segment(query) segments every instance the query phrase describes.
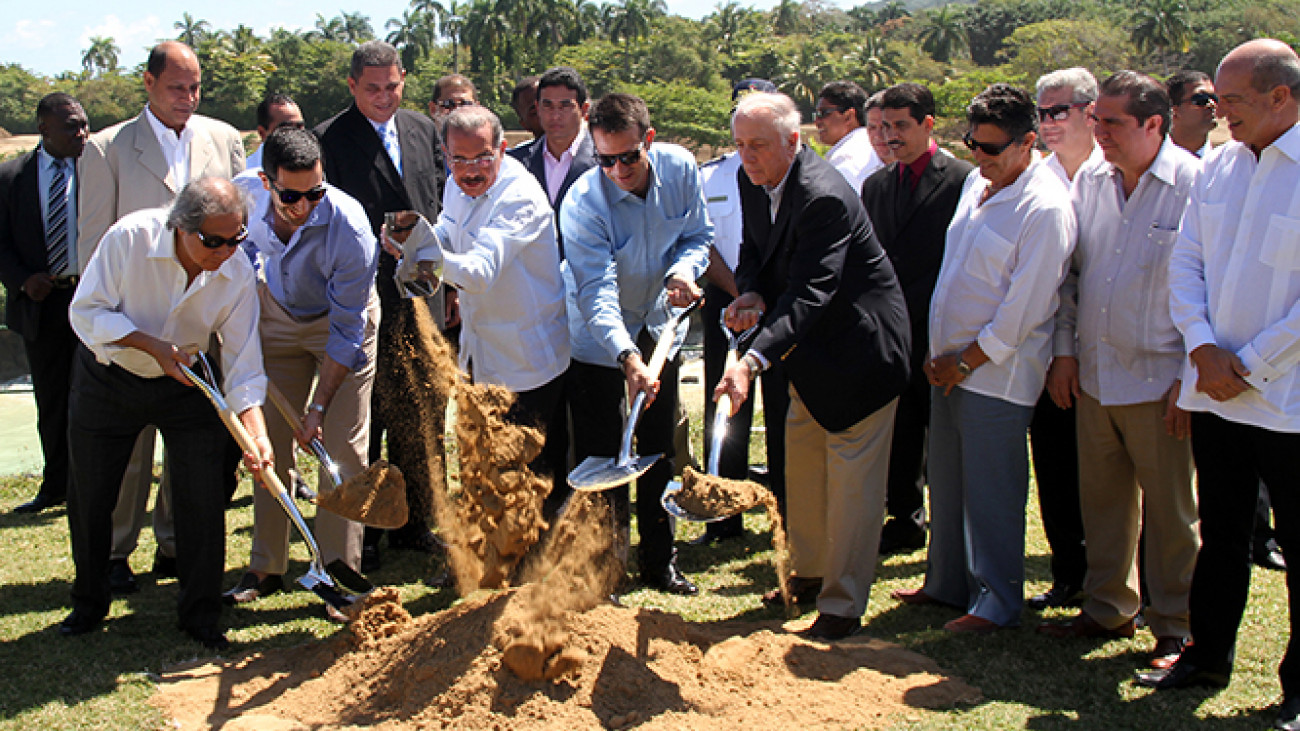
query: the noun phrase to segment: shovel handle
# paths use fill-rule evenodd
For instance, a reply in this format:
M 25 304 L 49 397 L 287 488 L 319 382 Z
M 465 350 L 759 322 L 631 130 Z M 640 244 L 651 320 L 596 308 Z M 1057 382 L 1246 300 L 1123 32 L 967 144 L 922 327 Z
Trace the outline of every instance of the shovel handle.
M 291 403 L 272 381 L 268 377 L 267 382 L 267 393 L 269 398 L 286 422 L 296 431 L 301 431 L 303 426 L 301 419 Z M 339 487 L 342 483 L 341 473 L 335 462 L 328 453 L 319 439 L 314 438 L 310 443 L 309 447 L 329 476 L 334 487 Z
M 730 395 L 724 392 L 716 402 L 710 442 L 710 450 L 707 468 L 708 473 L 715 476 L 719 476 L 720 457 L 727 430 L 727 425 L 732 409 L 732 403 Z M 737 363 L 737 352 L 734 346 L 727 351 L 724 367 L 724 374 Z

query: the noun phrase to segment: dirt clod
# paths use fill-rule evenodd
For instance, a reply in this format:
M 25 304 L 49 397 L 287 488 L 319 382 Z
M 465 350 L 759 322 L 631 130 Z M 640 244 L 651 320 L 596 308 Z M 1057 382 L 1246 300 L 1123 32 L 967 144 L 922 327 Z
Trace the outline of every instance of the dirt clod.
M 406 484 L 400 469 L 384 460 L 377 460 L 362 473 L 344 482 L 337 488 L 322 491 L 318 500 L 318 506 L 340 515 L 376 528 L 391 529 L 399 528 L 406 524 L 409 512 L 406 496 Z

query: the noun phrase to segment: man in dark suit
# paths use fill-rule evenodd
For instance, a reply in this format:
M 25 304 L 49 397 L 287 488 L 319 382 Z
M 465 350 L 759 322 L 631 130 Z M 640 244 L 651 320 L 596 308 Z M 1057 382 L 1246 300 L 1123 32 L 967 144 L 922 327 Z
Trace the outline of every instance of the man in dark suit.
M 359 201 L 364 208 L 375 236 L 379 238 L 385 212 L 415 210 L 430 220 L 437 220 L 445 177 L 435 125 L 426 115 L 400 108 L 406 73 L 396 49 L 384 42 L 374 41 L 360 45 L 353 54 L 348 84 L 355 102 L 346 110 L 314 128 L 324 151 L 325 179 Z M 378 460 L 386 429 L 389 462 L 400 467 L 406 479 L 410 518 L 406 526 L 389 534 L 389 547 L 433 551 L 437 543 L 429 528 L 432 506 L 429 451 L 437 446 L 424 441 L 410 393 L 405 392 L 404 365 L 419 368 L 433 365 L 424 363 L 402 364 L 399 346 L 404 337 L 414 332 L 417 309 L 426 309 L 436 325 L 447 327 L 441 291 L 428 298 L 403 299 L 394 282 L 396 259 L 381 250 L 377 278 L 382 313 L 378 338 L 378 357 L 372 406 L 370 461 Z M 362 571 L 378 569 L 380 531 L 367 531 Z M 446 306 L 454 312 L 453 295 L 447 295 Z
M 743 167 L 739 179 L 744 229 L 736 282 L 740 295 L 727 309 L 729 327 L 742 330 L 762 318 L 763 326 L 741 362 L 726 371 L 714 394 L 729 393 L 736 407 L 747 398 L 751 379 L 779 359 L 788 377 L 790 401 L 786 419 L 788 528 L 794 574 L 790 587 L 793 599 L 816 598 L 819 617 L 803 634 L 817 640 L 837 640 L 857 632 L 869 598 L 883 519 L 889 452 L 897 398 L 907 384 L 910 330 L 903 292 L 857 195 L 835 168 L 799 143 L 799 114 L 792 100 L 783 94 L 754 93 L 739 101 L 731 126 Z
M 862 186 L 862 201 L 901 284 L 911 320 L 911 380 L 899 400 L 891 448 L 887 500 L 888 517 L 881 534 L 880 555 L 923 548 L 926 540 L 924 497 L 926 438 L 930 406 L 930 387 L 922 370 L 927 357 L 929 305 L 942 261 L 947 228 L 957 207 L 963 184 L 973 166 L 940 151 L 932 136 L 936 107 L 930 90 L 919 84 L 903 82 L 882 92 L 882 132 L 896 160 L 867 179 Z
M 88 127 L 86 114 L 78 101 L 66 93 L 55 93 L 45 96 L 36 107 L 41 144 L 33 151 L 0 165 L 0 279 L 6 288 L 6 325 L 23 337 L 37 405 L 38 427 L 45 462 L 41 487 L 33 499 L 14 508 L 15 513 L 35 513 L 66 502 L 68 476 L 67 421 L 71 366 L 77 340 L 69 324 L 68 309 L 77 282 L 76 241 L 76 162 L 86 146 Z

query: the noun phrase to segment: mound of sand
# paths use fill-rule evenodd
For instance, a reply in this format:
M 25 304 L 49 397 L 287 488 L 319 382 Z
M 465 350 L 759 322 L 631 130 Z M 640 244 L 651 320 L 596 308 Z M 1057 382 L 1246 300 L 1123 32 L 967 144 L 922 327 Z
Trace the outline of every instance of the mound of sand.
M 947 677 L 931 660 L 886 642 L 859 636 L 833 645 L 810 643 L 783 631 L 776 622 L 695 624 L 659 611 L 602 605 L 570 617 L 568 630 L 576 642 L 564 661 L 570 666 L 558 682 L 527 682 L 505 667 L 503 655 L 493 640 L 520 591 L 481 593 L 448 610 L 412 619 L 390 598 L 373 601 L 350 630 L 329 641 L 225 662 L 191 665 L 164 674 L 154 702 L 180 729 L 326 729 L 364 727 L 384 729 L 561 729 L 602 728 L 693 729 L 743 728 L 747 731 L 798 728 L 884 727 L 901 715 L 916 716 L 926 710 L 979 701 L 979 692 L 958 679 Z

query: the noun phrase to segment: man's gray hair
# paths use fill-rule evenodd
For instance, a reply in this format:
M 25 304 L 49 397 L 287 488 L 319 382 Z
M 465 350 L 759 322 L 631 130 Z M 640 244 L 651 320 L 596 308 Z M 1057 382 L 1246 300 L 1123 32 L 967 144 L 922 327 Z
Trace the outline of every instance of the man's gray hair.
M 488 108 L 476 105 L 458 107 L 444 117 L 441 132 L 444 147 L 446 146 L 449 133 L 453 131 L 464 134 L 470 134 L 486 126 L 491 126 L 492 138 L 491 144 L 494 150 L 500 146 L 504 136 L 503 127 L 498 117 Z
M 1251 73 L 1251 87 L 1259 93 L 1267 93 L 1279 86 L 1289 87 L 1292 98 L 1300 99 L 1300 61 L 1295 54 L 1272 53 L 1259 55 L 1254 64 Z
M 227 214 L 239 214 L 242 223 L 247 223 L 248 197 L 244 190 L 226 178 L 215 176 L 207 176 L 192 181 L 184 187 L 170 209 L 166 223 L 166 227 L 188 233 L 197 233 L 209 217 Z
M 1072 92 L 1072 103 L 1086 103 L 1095 101 L 1098 96 L 1098 83 L 1092 73 L 1084 67 L 1073 67 L 1053 71 L 1039 78 L 1036 85 L 1036 99 L 1041 98 L 1046 91 L 1062 88 L 1070 88 Z
M 395 47 L 383 41 L 375 40 L 364 43 L 357 47 L 351 58 L 350 77 L 359 80 L 366 67 L 375 67 L 384 68 L 397 65 L 399 71 L 404 71 L 400 55 Z
M 753 92 L 741 97 L 732 116 L 732 128 L 734 134 L 734 122 L 739 115 L 750 116 L 756 111 L 767 110 L 772 116 L 774 123 L 782 138 L 786 139 L 792 134 L 797 134 L 800 130 L 800 114 L 797 107 L 791 98 L 782 93 L 760 92 Z

